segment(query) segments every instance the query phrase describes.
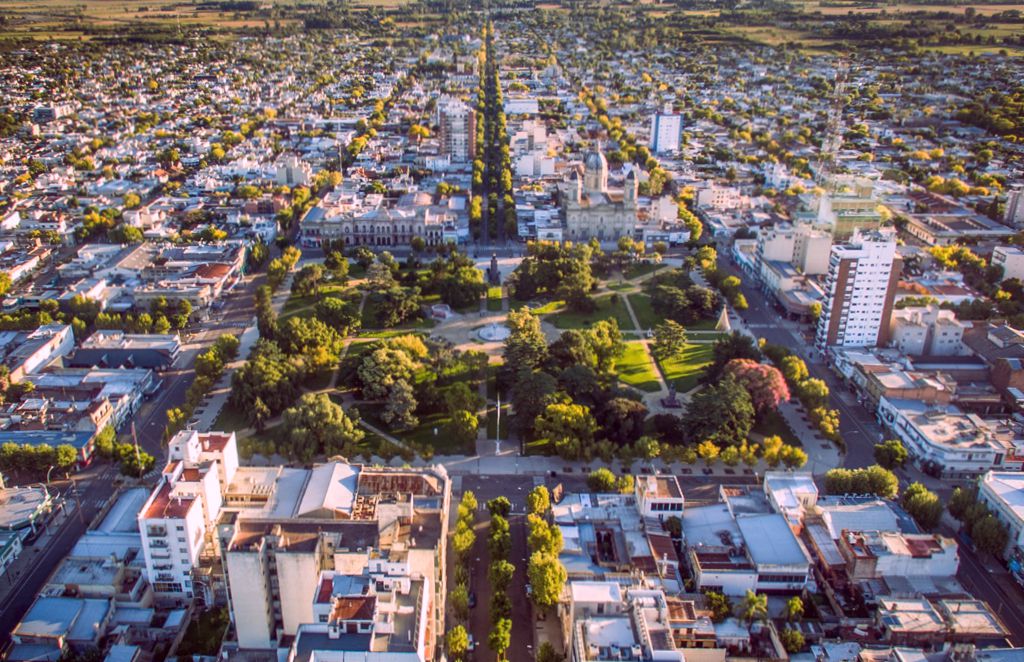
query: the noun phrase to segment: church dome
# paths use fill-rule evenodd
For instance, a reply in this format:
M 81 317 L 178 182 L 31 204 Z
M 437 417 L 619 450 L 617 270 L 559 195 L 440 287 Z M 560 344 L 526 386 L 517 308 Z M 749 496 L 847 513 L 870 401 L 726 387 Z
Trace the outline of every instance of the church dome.
M 607 170 L 608 166 L 607 160 L 603 153 L 598 148 L 587 153 L 584 158 L 584 169 L 590 171 L 602 171 Z

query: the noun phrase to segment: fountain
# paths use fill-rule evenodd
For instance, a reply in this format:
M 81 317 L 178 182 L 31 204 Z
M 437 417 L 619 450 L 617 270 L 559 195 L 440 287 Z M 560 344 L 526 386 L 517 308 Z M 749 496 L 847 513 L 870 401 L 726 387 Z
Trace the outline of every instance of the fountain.
M 477 332 L 479 337 L 484 341 L 493 342 L 504 341 L 511 333 L 509 328 L 504 324 L 492 322 L 491 323 L 478 329 Z

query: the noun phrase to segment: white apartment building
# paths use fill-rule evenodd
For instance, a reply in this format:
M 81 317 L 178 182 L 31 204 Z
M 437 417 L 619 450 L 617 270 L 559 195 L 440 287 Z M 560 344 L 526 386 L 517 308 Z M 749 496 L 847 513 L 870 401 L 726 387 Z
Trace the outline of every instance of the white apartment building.
M 904 444 L 914 465 L 930 475 L 948 479 L 973 479 L 990 470 L 1020 470 L 1024 464 L 1024 434 L 1018 424 L 1008 421 L 985 419 L 973 414 L 966 414 L 954 406 L 935 406 L 916 400 L 889 399 L 883 396 L 879 402 L 877 413 L 879 418 Z
M 765 269 L 764 264 L 775 261 L 788 263 L 804 275 L 822 275 L 828 272 L 830 251 L 832 244 L 831 234 L 815 229 L 808 224 L 791 225 L 785 222 L 760 231 L 758 235 L 757 255 L 760 268 Z
M 730 210 L 737 209 L 741 206 L 743 197 L 739 188 L 732 186 L 722 186 L 714 184 L 698 190 L 696 200 L 698 208 L 709 208 L 717 210 Z
M 954 311 L 941 309 L 937 304 L 923 307 L 911 307 L 894 310 L 890 322 L 891 345 L 904 354 L 914 356 L 956 356 L 969 354 L 970 350 L 963 344 L 963 336 L 966 326 L 956 318 Z
M 213 542 L 213 529 L 223 502 L 223 486 L 232 479 L 238 467 L 236 434 L 207 433 L 185 430 L 177 434 L 169 443 L 169 459 L 159 483 L 141 509 L 138 518 L 147 576 L 159 601 L 184 603 L 206 590 L 195 583 L 195 571 L 199 564 L 199 557 Z
M 849 243 L 832 246 L 825 288 L 825 300 L 818 323 L 816 344 L 821 352 L 828 346 L 869 347 L 884 345 L 888 339 L 889 324 L 901 262 L 896 253 L 895 233 L 891 232 L 875 231 L 864 233 L 856 231 Z
M 1013 278 L 1024 279 L 1024 251 L 1015 246 L 998 246 L 993 249 L 991 264 L 994 266 L 999 266 L 1003 268 L 1003 278 L 1008 279 Z M 1021 202 L 1021 224 L 1024 224 L 1024 202 Z
M 641 475 L 636 477 L 634 488 L 637 501 L 638 509 L 644 517 L 654 517 L 660 519 L 673 516 L 681 516 L 685 503 L 683 493 L 675 476 L 659 475 Z
M 656 154 L 665 154 L 679 151 L 682 134 L 682 115 L 671 113 L 657 113 L 651 116 L 650 147 Z
M 1007 527 L 1010 536 L 1004 558 L 1010 561 L 1010 567 L 1019 582 L 1024 583 L 1024 474 L 1016 471 L 988 471 L 979 482 L 978 500 L 987 506 L 997 519 Z
M 1019 188 L 1011 190 L 1007 194 L 1007 201 L 1004 216 L 1004 222 L 1012 227 L 1018 227 L 1024 225 L 1024 189 Z
M 437 110 L 437 116 L 440 133 L 441 154 L 456 163 L 464 163 L 471 162 L 475 156 L 476 124 L 476 112 L 465 103 L 455 98 L 444 98 L 438 101 Z
M 277 185 L 290 187 L 309 186 L 312 180 L 312 169 L 310 165 L 293 155 L 287 155 L 276 165 L 275 178 Z

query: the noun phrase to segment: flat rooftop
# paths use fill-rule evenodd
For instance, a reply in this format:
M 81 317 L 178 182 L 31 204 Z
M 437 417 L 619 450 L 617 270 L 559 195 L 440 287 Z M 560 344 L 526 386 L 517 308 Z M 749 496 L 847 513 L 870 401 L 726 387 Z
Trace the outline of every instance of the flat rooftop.
M 773 565 L 777 566 L 804 565 L 808 564 L 808 559 L 784 517 L 778 514 L 744 516 L 737 519 L 737 524 L 741 531 L 751 559 L 758 565 Z

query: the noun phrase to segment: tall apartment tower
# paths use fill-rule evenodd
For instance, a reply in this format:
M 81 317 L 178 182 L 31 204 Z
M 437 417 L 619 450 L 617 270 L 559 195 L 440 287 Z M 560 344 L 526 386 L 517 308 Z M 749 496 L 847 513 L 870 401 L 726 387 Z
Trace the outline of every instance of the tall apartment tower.
M 463 163 L 471 162 L 475 156 L 476 124 L 476 111 L 460 100 L 448 98 L 441 101 L 438 105 L 438 121 L 440 128 L 440 134 L 441 152 L 443 156 L 448 156 L 452 162 Z
M 822 351 L 829 346 L 862 347 L 882 346 L 888 341 L 889 323 L 892 312 L 896 287 L 900 273 L 901 261 L 897 256 L 895 236 L 892 231 L 875 230 L 868 232 L 855 231 L 849 242 L 832 246 L 825 286 L 825 299 L 818 323 L 816 345 Z
M 655 113 L 651 118 L 650 147 L 655 153 L 661 154 L 675 152 L 680 149 L 682 130 L 682 115 L 670 113 Z
M 1006 224 L 1015 227 L 1019 227 L 1024 226 L 1024 189 L 1018 188 L 1008 192 L 1004 219 Z

